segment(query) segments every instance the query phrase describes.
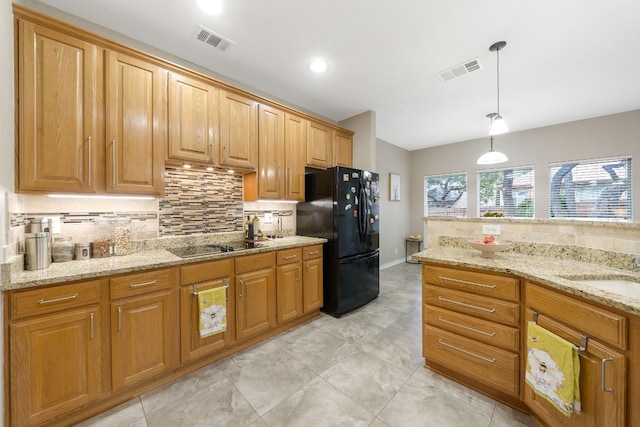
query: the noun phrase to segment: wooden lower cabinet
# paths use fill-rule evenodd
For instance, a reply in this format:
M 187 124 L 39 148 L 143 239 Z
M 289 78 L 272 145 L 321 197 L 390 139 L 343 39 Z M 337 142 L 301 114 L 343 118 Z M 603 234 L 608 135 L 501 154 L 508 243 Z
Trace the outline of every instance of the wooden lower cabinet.
M 101 393 L 101 360 L 100 313 L 97 305 L 85 307 L 55 313 L 14 323 L 10 325 L 11 348 L 10 360 L 11 364 L 11 425 L 20 426 L 36 425 L 79 408 L 98 399 Z
M 531 283 L 526 283 L 527 309 L 526 320 L 531 321 L 536 320 L 539 325 L 575 345 L 580 345 L 582 335 L 588 337 L 585 349 L 579 351 L 580 371 L 581 412 L 572 414 L 569 418 L 563 415 L 545 399 L 533 392 L 530 386 L 524 385 L 524 401 L 535 416 L 549 426 L 596 426 L 619 427 L 640 424 L 640 420 L 627 424 L 626 418 L 627 378 L 627 364 L 625 352 L 614 348 L 589 334 L 592 325 L 594 329 L 602 326 L 600 321 L 595 317 L 590 318 L 584 314 L 593 315 L 592 310 L 605 311 L 555 292 L 543 288 Z M 611 320 L 618 319 L 623 321 L 616 322 L 620 328 L 626 331 L 624 319 L 613 312 L 607 317 Z M 584 315 L 582 329 L 566 325 L 571 323 Z M 567 310 L 559 314 L 551 315 L 558 307 L 574 305 L 573 310 Z M 613 330 L 609 340 L 616 340 L 619 334 Z
M 302 281 L 301 272 L 302 249 L 296 248 L 292 249 L 278 251 L 277 256 L 277 322 L 280 323 L 292 320 L 302 315 L 303 311 Z
M 322 245 L 315 245 L 303 248 L 303 278 L 302 293 L 303 305 L 302 310 L 304 314 L 320 309 L 323 305 L 323 249 Z
M 233 259 L 225 259 L 181 267 L 181 287 L 180 294 L 181 307 L 180 311 L 181 319 L 180 323 L 181 331 L 181 362 L 186 363 L 215 353 L 233 344 L 235 339 L 235 286 L 233 277 L 234 267 Z M 226 330 L 216 334 L 202 337 L 199 330 L 200 320 L 200 315 L 198 295 L 202 292 L 223 287 L 226 295 Z
M 235 266 L 236 270 L 235 282 L 236 290 L 236 339 L 241 340 L 267 331 L 276 326 L 276 281 L 274 252 L 252 255 L 237 258 Z
M 514 401 L 520 399 L 520 336 L 518 332 L 520 324 L 520 306 L 518 301 L 520 282 L 515 278 L 447 267 L 423 264 L 423 354 L 427 365 L 454 373 L 458 377 L 486 385 L 486 392 L 494 397 L 506 396 Z

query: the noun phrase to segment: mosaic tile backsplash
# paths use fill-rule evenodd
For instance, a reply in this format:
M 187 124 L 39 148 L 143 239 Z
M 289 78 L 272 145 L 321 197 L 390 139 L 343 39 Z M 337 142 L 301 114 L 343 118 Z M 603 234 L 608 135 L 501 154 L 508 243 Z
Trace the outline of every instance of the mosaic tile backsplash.
M 243 176 L 174 168 L 166 168 L 165 173 L 165 195 L 159 202 L 158 214 L 159 218 L 159 237 L 165 236 L 237 231 L 243 231 Z

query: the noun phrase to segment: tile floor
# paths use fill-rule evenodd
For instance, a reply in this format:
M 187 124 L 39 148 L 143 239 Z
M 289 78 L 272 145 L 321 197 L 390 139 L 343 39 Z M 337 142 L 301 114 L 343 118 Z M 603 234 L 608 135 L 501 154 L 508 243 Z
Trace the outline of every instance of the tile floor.
M 424 426 L 525 427 L 537 425 L 527 416 L 425 369 L 421 351 L 420 265 L 402 263 L 381 271 L 381 290 L 379 298 L 364 307 L 338 319 L 324 315 L 256 346 L 205 367 L 185 377 L 84 422 L 79 426 L 252 426 L 373 426 Z

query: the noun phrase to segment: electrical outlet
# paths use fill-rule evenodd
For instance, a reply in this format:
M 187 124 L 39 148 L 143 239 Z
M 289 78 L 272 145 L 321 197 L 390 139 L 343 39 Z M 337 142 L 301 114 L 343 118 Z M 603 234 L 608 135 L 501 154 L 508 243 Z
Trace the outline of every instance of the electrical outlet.
M 43 216 L 43 219 L 50 219 L 51 221 L 51 233 L 54 234 L 60 234 L 61 232 L 61 218 L 58 216 Z
M 483 224 L 482 227 L 482 234 L 485 235 L 499 235 L 501 234 L 501 230 L 500 225 L 494 224 Z
M 394 250 L 394 254 L 396 254 L 397 256 L 398 252 L 398 248 L 395 248 Z
M 271 212 L 265 212 L 264 215 L 264 222 L 267 223 L 272 223 L 273 221 L 273 213 Z

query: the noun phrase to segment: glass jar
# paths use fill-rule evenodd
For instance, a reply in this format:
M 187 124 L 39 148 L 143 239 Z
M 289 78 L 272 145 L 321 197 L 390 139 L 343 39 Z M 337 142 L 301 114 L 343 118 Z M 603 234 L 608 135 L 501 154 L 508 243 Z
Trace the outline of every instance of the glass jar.
M 92 256 L 96 258 L 110 257 L 113 253 L 113 233 L 111 220 L 107 218 L 98 218 L 94 220 L 95 226 L 95 237 L 92 243 Z
M 118 218 L 113 221 L 113 245 L 114 249 L 113 254 L 118 256 L 123 255 L 130 255 L 132 252 L 132 243 L 131 220 L 128 218 Z
M 74 247 L 71 240 L 71 237 L 56 237 L 53 244 L 52 249 L 52 256 L 54 262 L 64 262 L 73 260 Z

